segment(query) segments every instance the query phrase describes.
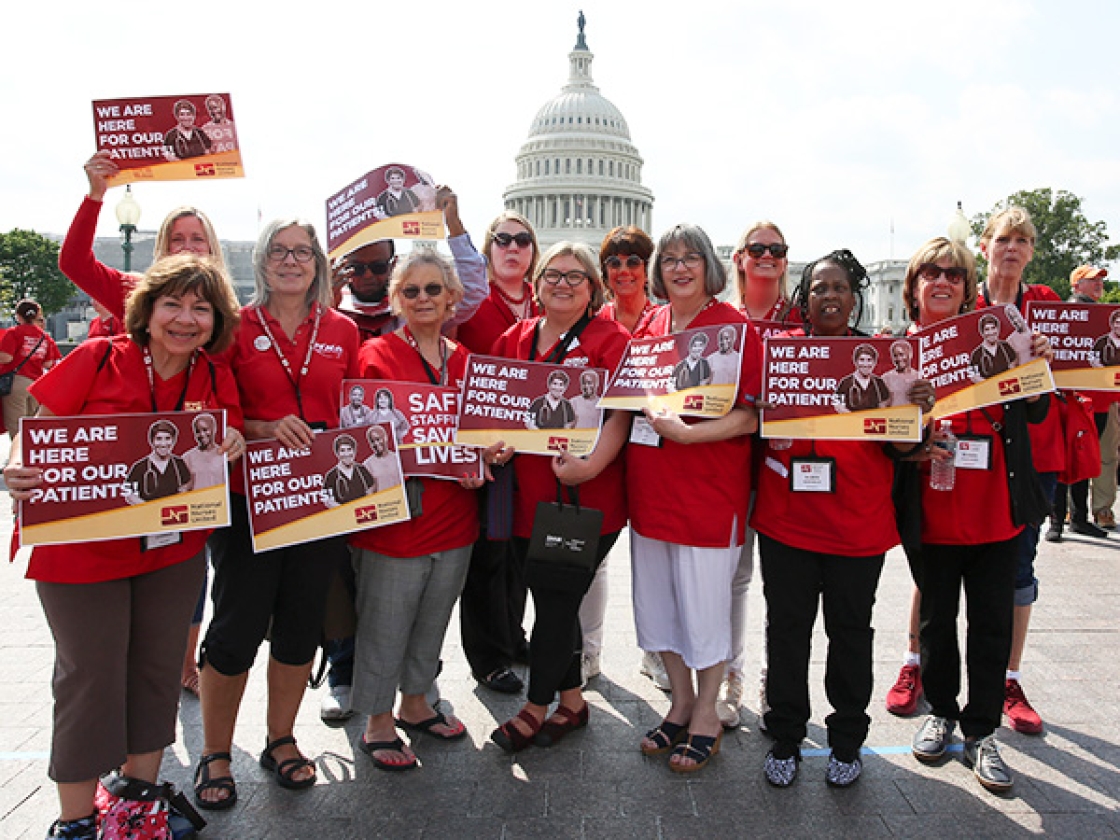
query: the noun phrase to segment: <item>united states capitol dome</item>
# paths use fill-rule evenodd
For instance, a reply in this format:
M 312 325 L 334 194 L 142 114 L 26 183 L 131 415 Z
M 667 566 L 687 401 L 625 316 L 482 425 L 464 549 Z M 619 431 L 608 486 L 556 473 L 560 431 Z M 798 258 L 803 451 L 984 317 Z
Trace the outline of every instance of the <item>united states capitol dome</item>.
M 598 91 L 591 77 L 592 54 L 584 37 L 584 19 L 581 13 L 578 40 L 569 55 L 569 79 L 561 92 L 543 105 L 532 120 L 529 135 L 516 157 L 517 179 L 503 194 L 505 207 L 523 214 L 533 225 L 543 247 L 561 240 L 582 241 L 597 248 L 606 232 L 617 226 L 633 224 L 650 232 L 653 193 L 640 182 L 643 160 L 632 141 L 627 121 L 619 109 Z

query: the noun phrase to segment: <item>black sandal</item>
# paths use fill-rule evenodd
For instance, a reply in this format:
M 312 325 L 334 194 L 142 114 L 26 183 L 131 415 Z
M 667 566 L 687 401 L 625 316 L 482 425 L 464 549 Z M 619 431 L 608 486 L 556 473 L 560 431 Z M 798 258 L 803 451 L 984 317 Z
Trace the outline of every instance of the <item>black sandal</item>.
M 218 760 L 232 763 L 232 758 L 230 752 L 214 752 L 201 758 L 195 772 L 194 794 L 197 805 L 202 809 L 217 811 L 230 809 L 237 803 L 237 791 L 235 782 L 232 776 L 211 777 L 209 767 L 211 762 Z M 203 793 L 212 790 L 227 791 L 229 795 L 224 798 L 215 800 L 207 800 L 202 797 Z
M 272 753 L 278 747 L 286 745 L 295 745 L 297 740 L 292 736 L 286 736 L 267 743 L 265 748 L 260 757 L 259 762 L 261 767 L 276 774 L 278 784 L 283 788 L 295 790 L 312 787 L 316 781 L 316 774 L 314 773 L 304 779 L 295 779 L 293 774 L 306 767 L 314 768 L 314 763 L 305 757 L 292 758 L 277 762 Z

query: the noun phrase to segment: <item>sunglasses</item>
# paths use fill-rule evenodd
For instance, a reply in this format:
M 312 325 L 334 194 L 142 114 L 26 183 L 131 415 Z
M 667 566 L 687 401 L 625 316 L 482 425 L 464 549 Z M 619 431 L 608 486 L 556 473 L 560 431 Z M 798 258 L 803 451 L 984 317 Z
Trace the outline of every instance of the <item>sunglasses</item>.
M 626 257 L 625 264 L 628 268 L 633 269 L 645 264 L 645 260 L 638 256 L 633 254 Z M 604 260 L 605 266 L 609 269 L 619 269 L 623 264 L 623 260 L 618 256 L 610 256 Z
M 934 282 L 943 274 L 951 285 L 959 285 L 964 282 L 967 275 L 967 269 L 958 267 L 948 268 L 942 268 L 934 264 L 927 263 L 920 266 L 918 273 L 921 278 L 928 282 Z
M 753 258 L 757 259 L 762 257 L 768 251 L 775 258 L 780 259 L 785 258 L 788 252 L 788 246 L 780 243 L 775 243 L 767 245 L 760 243 L 753 243 L 745 247 L 745 251 Z
M 391 261 L 380 260 L 364 262 L 355 260 L 347 263 L 344 267 L 345 270 L 357 276 L 361 276 L 367 271 L 372 275 L 383 275 L 389 272 L 391 265 Z
M 522 232 L 515 234 L 511 234 L 504 232 L 500 232 L 493 235 L 493 242 L 504 249 L 510 247 L 511 243 L 516 243 L 519 248 L 528 248 L 532 243 L 532 236 L 526 232 Z
M 413 300 L 417 298 L 422 290 L 428 298 L 435 298 L 439 296 L 443 293 L 445 287 L 437 283 L 429 283 L 422 287 L 416 286 L 407 286 L 402 288 L 400 292 L 403 297 L 409 300 Z

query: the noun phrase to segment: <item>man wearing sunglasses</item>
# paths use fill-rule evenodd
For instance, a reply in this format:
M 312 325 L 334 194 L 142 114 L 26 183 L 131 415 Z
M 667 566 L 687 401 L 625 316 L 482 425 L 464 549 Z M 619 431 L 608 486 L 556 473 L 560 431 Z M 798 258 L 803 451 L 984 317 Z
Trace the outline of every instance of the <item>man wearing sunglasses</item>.
M 389 280 L 396 261 L 394 240 L 384 239 L 367 244 L 339 259 L 334 266 L 334 285 L 336 308 L 351 318 L 358 325 L 363 341 L 390 332 L 400 326 L 400 320 L 391 314 L 387 295 Z M 455 262 L 456 270 L 464 286 L 464 296 L 451 320 L 445 326 L 445 330 L 468 319 L 478 308 L 489 292 L 484 260 L 474 247 L 460 219 L 456 195 L 449 187 L 439 186 L 436 195 L 437 206 L 443 211 L 448 234 L 448 244 Z

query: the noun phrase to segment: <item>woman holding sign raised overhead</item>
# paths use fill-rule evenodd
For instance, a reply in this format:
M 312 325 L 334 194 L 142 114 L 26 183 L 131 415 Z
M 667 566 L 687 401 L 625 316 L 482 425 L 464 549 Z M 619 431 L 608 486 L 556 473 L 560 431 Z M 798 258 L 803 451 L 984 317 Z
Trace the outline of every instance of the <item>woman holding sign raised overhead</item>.
M 350 542 L 358 551 L 355 562 L 358 618 L 352 708 L 369 716 L 359 746 L 380 770 L 409 770 L 419 765 L 415 754 L 398 734 L 398 728 L 444 740 L 461 739 L 467 732 L 458 718 L 436 711 L 425 699 L 440 669 L 440 653 L 452 610 L 463 588 L 472 547 L 478 535 L 476 489 L 482 485 L 476 460 L 457 482 L 426 477 L 407 477 L 406 486 L 412 516 L 408 521 L 351 535 Z M 459 388 L 465 377 L 468 350 L 441 333 L 463 296 L 463 286 L 450 262 L 435 252 L 417 249 L 397 263 L 389 285 L 389 303 L 406 324 L 392 333 L 372 339 L 363 346 L 360 355 L 360 377 Z M 383 444 L 382 427 L 370 426 Z M 473 465 L 475 477 L 465 475 Z M 394 719 L 398 693 L 401 700 Z
M 521 454 L 514 461 L 518 487 L 514 508 L 514 546 L 534 600 L 535 618 L 529 646 L 529 683 L 527 701 L 517 715 L 492 732 L 491 738 L 506 752 L 518 752 L 533 743 L 547 747 L 589 722 L 589 707 L 582 695 L 580 605 L 593 577 L 627 520 L 621 451 L 630 418 L 620 411 L 606 417 L 595 450 L 586 458 Z M 603 286 L 595 254 L 586 245 L 560 241 L 543 255 L 533 288 L 543 315 L 517 323 L 503 334 L 492 349 L 495 356 L 563 365 L 573 368 L 570 380 L 578 380 L 582 368 L 604 368 L 613 373 L 625 351 L 628 335 L 622 325 L 593 315 L 603 303 Z M 578 504 L 603 513 L 596 550 L 583 566 L 549 563 L 529 558 L 529 547 L 540 502 L 555 502 L 560 491 L 559 483 L 578 487 Z M 495 456 L 500 464 L 513 457 L 513 448 L 503 448 Z M 559 702 L 550 716 L 548 710 L 557 697 Z
M 1005 671 L 1011 649 L 1015 583 L 1021 536 L 1025 523 L 1041 521 L 1049 508 L 1033 464 L 1027 424 L 1046 417 L 1048 394 L 971 410 L 950 417 L 954 437 L 969 441 L 967 460 L 957 451 L 955 481 L 949 491 L 932 487 L 928 462 L 922 464 L 919 483 L 921 543 L 918 554 L 910 560 L 921 595 L 920 613 L 921 679 L 931 712 L 914 737 L 911 751 L 921 761 L 934 764 L 945 754 L 958 721 L 965 739 L 964 758 L 983 787 L 1000 793 L 1011 789 L 1013 779 L 1000 754 L 993 734 L 1001 721 L 1005 688 Z M 903 288 L 904 303 L 918 327 L 925 329 L 976 307 L 977 279 L 973 255 L 962 245 L 940 237 L 923 245 L 910 261 Z M 963 588 L 967 612 L 966 642 L 967 704 L 959 706 L 961 658 L 958 643 L 958 611 Z M 1049 356 L 1052 351 L 1045 337 L 1035 337 L 1036 355 Z
M 664 336 L 692 328 L 726 324 L 744 325 L 739 392 L 729 413 L 717 419 L 686 420 L 671 412 L 648 410 L 636 417 L 626 455 L 626 475 L 631 526 L 634 606 L 639 645 L 643 650 L 661 653 L 671 685 L 672 703 L 664 720 L 641 740 L 641 751 L 647 755 L 671 754 L 669 767 L 678 773 L 701 770 L 719 750 L 722 728 L 715 704 L 732 653 L 731 586 L 744 538 L 750 488 L 751 434 L 758 424 L 754 404 L 760 388 L 761 347 L 757 332 L 734 307 L 716 300 L 727 284 L 727 275 L 707 235 L 696 226 L 681 223 L 662 235 L 654 256 L 651 280 L 654 296 L 668 299 L 636 337 Z
M 812 631 L 822 602 L 828 643 L 825 679 L 826 694 L 834 711 L 825 719 L 831 751 L 825 778 L 830 786 L 845 787 L 857 781 L 863 768 L 859 753 L 871 723 L 866 711 L 872 691 L 872 609 L 886 551 L 899 542 L 891 496 L 894 467 L 891 459 L 912 449 L 870 441 L 794 440 L 788 448 L 764 447 L 757 498 L 751 524 L 757 530 L 767 609 L 766 640 L 768 652 L 765 725 L 775 742 L 764 762 L 765 777 L 773 786 L 788 787 L 797 776 L 810 710 L 808 676 Z M 787 336 L 834 337 L 861 335 L 849 325 L 859 320 L 869 276 L 851 252 L 840 249 L 806 266 L 792 302 L 804 325 Z M 878 354 L 870 344 L 860 344 L 853 349 L 853 361 L 870 380 Z M 919 379 L 910 386 L 907 399 L 927 409 L 933 406 L 933 386 Z M 848 405 L 852 411 L 866 406 Z
M 204 575 L 206 530 L 180 532 L 173 541 L 156 546 L 146 537 L 34 548 L 27 573 L 36 584 L 56 645 L 54 730 L 49 775 L 57 783 L 62 812 L 49 837 L 85 838 L 98 837 L 93 803 L 98 777 L 119 767 L 125 777 L 156 783 L 164 747 L 174 742 L 181 664 L 186 646 L 188 625 Z M 227 367 L 212 362 L 208 353 L 222 350 L 231 343 L 238 321 L 237 302 L 224 270 L 191 254 L 159 261 L 140 282 L 128 301 L 125 336 L 87 340 L 33 386 L 32 393 L 41 404 L 40 416 L 108 415 L 198 409 L 227 409 L 227 433 L 220 448 L 232 461 L 244 452 L 237 388 Z M 18 441 L 3 476 L 13 497 L 25 503 L 42 480 L 40 468 L 21 466 Z M 152 807 L 152 802 L 138 803 L 125 796 L 101 816 L 113 822 Z
M 328 585 L 336 566 L 350 559 L 345 537 L 333 537 L 274 550 L 258 556 L 254 554 L 244 491 L 233 494 L 233 525 L 216 533 L 211 545 L 215 573 L 212 591 L 214 613 L 202 646 L 201 691 L 204 745 L 194 784 L 199 806 L 216 810 L 233 806 L 237 792 L 229 770 L 234 729 L 250 666 L 267 634 L 270 640 L 266 745 L 259 762 L 283 788 L 300 789 L 315 785 L 315 765 L 301 754 L 291 733 L 320 639 Z M 275 439 L 293 451 L 310 447 L 315 431 L 337 426 L 343 379 L 358 379 L 358 331 L 353 321 L 331 309 L 330 266 L 311 225 L 298 219 L 279 219 L 264 225 L 253 254 L 256 288 L 250 304 L 243 309 L 241 329 L 228 357 L 239 385 L 249 439 Z

